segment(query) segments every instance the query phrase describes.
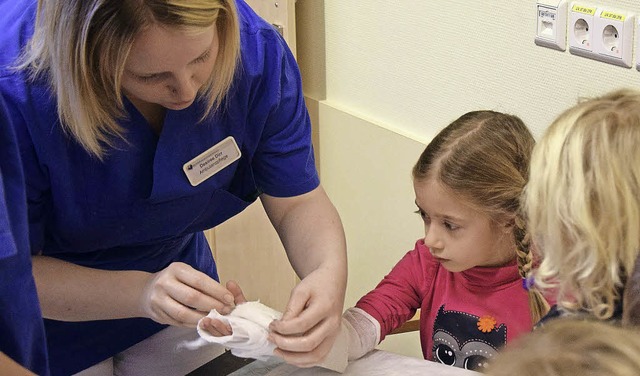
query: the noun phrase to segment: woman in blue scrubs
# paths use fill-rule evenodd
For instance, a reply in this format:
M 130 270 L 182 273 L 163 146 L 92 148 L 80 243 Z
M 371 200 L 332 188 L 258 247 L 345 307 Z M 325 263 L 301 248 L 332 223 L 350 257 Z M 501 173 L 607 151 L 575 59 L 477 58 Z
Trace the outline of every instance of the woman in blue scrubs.
M 22 154 L 29 207 L 30 237 L 34 274 L 45 322 L 52 374 L 65 375 L 104 366 L 105 374 L 183 374 L 212 358 L 174 350 L 177 343 L 194 335 L 196 322 L 213 308 L 226 313 L 233 309 L 235 289 L 219 285 L 215 263 L 202 231 L 227 220 L 259 197 L 281 239 L 291 262 L 302 281 L 293 290 L 284 317 L 273 325 L 273 331 L 298 339 L 278 353 L 289 362 L 300 365 L 315 363 L 328 352 L 339 327 L 346 281 L 346 246 L 340 218 L 321 186 L 314 163 L 309 119 L 303 99 L 299 72 L 294 59 L 280 35 L 241 0 L 72 0 L 62 1 L 0 0 L 0 93 L 5 95 Z M 184 366 L 169 368 L 184 360 Z
M 0 95 L 0 374 L 25 375 L 30 373 L 27 369 L 40 375 L 48 375 L 45 335 L 39 303 L 33 278 L 29 246 L 27 216 L 27 208 L 23 174 L 20 163 L 20 157 L 13 130 L 10 126 L 6 114 L 4 102 Z

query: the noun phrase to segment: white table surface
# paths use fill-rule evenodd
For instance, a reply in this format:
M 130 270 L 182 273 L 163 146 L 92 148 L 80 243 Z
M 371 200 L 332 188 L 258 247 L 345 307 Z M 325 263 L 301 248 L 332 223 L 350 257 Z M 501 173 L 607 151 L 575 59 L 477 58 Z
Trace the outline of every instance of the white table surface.
M 417 375 L 424 376 L 476 376 L 481 374 L 477 372 L 466 370 L 416 358 L 404 356 L 381 350 L 375 350 L 359 359 L 350 363 L 342 375 L 390 376 L 396 375 L 409 376 Z M 230 374 L 230 376 L 336 376 L 340 373 L 317 367 L 309 368 L 300 368 L 284 363 L 278 357 L 268 361 L 255 361 L 244 367 Z

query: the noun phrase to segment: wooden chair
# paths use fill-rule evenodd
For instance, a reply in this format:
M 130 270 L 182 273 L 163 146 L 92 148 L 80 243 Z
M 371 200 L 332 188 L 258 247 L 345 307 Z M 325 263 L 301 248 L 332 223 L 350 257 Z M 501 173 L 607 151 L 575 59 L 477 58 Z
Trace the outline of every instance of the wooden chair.
M 397 334 L 409 332 L 414 331 L 418 331 L 420 326 L 420 310 L 418 310 L 414 316 L 409 320 L 399 327 L 394 330 L 390 333 L 388 334 Z

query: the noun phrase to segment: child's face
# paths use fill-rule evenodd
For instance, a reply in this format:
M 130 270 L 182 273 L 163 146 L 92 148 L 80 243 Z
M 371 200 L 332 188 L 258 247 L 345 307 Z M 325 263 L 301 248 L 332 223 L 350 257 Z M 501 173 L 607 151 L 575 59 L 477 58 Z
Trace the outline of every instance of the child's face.
M 196 33 L 188 33 L 182 30 L 155 25 L 137 34 L 125 65 L 122 83 L 123 92 L 135 103 L 157 104 L 172 110 L 181 110 L 192 104 L 198 92 L 211 75 L 214 67 L 219 45 L 215 25 Z
M 416 203 L 425 225 L 425 243 L 429 248 L 432 254 L 446 269 L 452 272 L 460 272 L 477 266 L 488 267 L 504 265 L 515 258 L 515 245 L 512 233 L 512 228 L 505 223 L 501 224 L 496 223 L 487 215 L 474 209 L 442 186 L 436 179 L 430 178 L 422 181 L 414 181 L 414 188 L 416 196 Z

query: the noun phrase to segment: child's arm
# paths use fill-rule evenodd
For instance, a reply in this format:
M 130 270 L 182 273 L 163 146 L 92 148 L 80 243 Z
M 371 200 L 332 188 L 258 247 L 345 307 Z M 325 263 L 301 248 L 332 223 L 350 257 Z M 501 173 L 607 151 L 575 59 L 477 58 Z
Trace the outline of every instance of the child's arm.
M 418 241 L 415 249 L 404 256 L 374 289 L 359 300 L 356 307 L 350 308 L 343 314 L 341 330 L 331 351 L 319 366 L 342 372 L 347 365 L 347 361 L 357 359 L 374 349 L 384 336 L 410 319 L 421 305 L 423 289 L 432 283 L 435 263 L 429 261 L 428 250 Z
M 431 257 L 427 248 L 421 243 L 417 243 L 415 249 L 407 253 L 378 284 L 375 289 L 366 294 L 355 305 L 370 315 L 380 324 L 380 336 L 379 341 L 383 341 L 387 334 L 398 328 L 415 315 L 417 309 L 421 308 L 424 298 L 431 293 L 438 264 Z M 423 314 L 428 313 L 424 310 Z
M 348 309 L 343 315 L 340 332 L 330 352 L 318 366 L 339 372 L 343 372 L 347 365 L 347 361 L 356 360 L 375 348 L 379 341 L 380 335 L 380 324 L 370 315 L 361 309 L 353 307 Z
M 354 307 L 348 309 L 343 315 L 343 324 L 349 329 L 348 359 L 351 360 L 357 359 L 374 349 L 376 345 L 380 342 L 380 325 L 378 321 L 362 309 Z

